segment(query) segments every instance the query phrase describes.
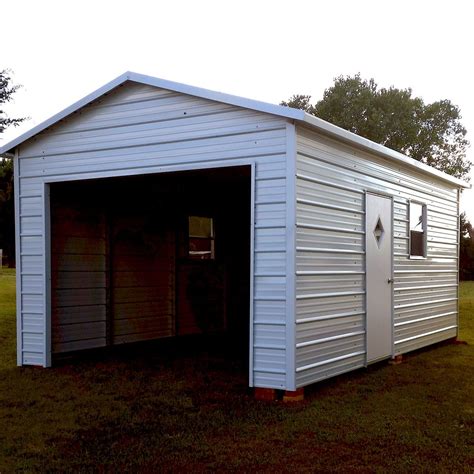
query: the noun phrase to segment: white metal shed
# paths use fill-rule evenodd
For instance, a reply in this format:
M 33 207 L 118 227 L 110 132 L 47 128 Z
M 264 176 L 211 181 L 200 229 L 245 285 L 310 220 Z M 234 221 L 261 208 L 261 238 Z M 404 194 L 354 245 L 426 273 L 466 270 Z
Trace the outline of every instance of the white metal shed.
M 240 326 L 239 336 L 249 348 L 249 386 L 293 390 L 318 381 L 458 335 L 458 239 L 459 193 L 466 183 L 298 110 L 263 103 L 128 72 L 1 148 L 0 155 L 14 157 L 17 252 L 17 314 L 18 364 L 50 366 L 55 353 L 205 331 L 204 327 L 222 330 Z M 124 198 L 130 185 L 137 200 L 131 204 Z M 235 308 L 246 314 L 243 327 Z

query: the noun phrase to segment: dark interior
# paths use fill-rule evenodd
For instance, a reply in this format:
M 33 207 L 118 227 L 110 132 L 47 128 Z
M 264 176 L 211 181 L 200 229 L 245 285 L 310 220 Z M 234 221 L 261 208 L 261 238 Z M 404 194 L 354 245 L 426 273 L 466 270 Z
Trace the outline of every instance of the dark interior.
M 52 184 L 50 188 L 51 216 L 51 259 L 52 349 L 54 358 L 80 351 L 148 341 L 170 341 L 179 336 L 180 344 L 216 344 L 231 350 L 242 358 L 248 357 L 250 245 L 250 167 L 238 167 L 68 182 Z

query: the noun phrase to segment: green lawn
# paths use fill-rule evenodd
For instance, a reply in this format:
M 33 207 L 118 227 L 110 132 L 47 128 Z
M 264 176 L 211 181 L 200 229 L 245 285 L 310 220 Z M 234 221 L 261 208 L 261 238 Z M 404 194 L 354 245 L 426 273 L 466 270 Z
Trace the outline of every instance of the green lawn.
M 239 365 L 205 354 L 200 357 L 165 355 L 154 352 L 103 356 L 101 361 L 85 360 L 48 370 L 30 367 L 16 368 L 15 337 L 14 273 L 5 269 L 0 278 L 0 474 L 21 471 L 181 471 L 250 471 L 473 472 L 474 350 L 474 281 L 461 285 L 461 338 L 469 345 L 443 345 L 408 356 L 402 365 L 382 364 L 309 387 L 303 403 L 291 404 L 255 402 L 246 387 L 246 374 Z

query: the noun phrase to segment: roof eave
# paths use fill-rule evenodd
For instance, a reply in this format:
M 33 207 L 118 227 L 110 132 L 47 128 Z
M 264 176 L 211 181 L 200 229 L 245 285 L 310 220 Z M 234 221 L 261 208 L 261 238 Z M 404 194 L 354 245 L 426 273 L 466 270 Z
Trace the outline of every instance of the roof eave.
M 0 156 L 4 156 L 12 153 L 17 146 L 51 126 L 124 83 L 130 81 L 148 85 L 203 98 L 258 111 L 284 117 L 295 120 L 304 120 L 304 111 L 287 107 L 276 105 L 205 89 L 165 80 L 160 79 L 145 75 L 127 71 L 108 83 L 74 103 L 63 110 L 12 140 L 0 148 Z
M 471 185 L 460 179 L 454 177 L 389 148 L 348 131 L 319 118 L 305 112 L 303 122 L 313 128 L 325 134 L 339 139 L 349 144 L 354 145 L 365 150 L 376 154 L 383 157 L 388 158 L 415 169 L 425 174 L 429 174 L 437 178 L 463 188 L 471 188 Z
M 29 130 L 12 140 L 0 148 L 0 156 L 4 156 L 6 154 L 12 153 L 17 146 L 68 116 L 118 86 L 125 82 L 128 78 L 129 73 L 126 72 L 93 92 L 82 98 L 66 108 Z

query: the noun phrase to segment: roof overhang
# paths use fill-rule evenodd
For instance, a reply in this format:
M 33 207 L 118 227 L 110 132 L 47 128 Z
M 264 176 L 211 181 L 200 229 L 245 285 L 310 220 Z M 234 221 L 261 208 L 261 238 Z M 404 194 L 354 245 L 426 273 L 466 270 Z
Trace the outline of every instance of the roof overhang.
M 364 150 L 399 163 L 412 168 L 424 174 L 428 174 L 439 179 L 449 182 L 463 188 L 470 188 L 471 185 L 460 179 L 443 172 L 394 150 L 377 143 L 341 128 L 310 114 L 305 113 L 304 122 L 310 127 L 344 142 Z
M 19 145 L 112 90 L 128 81 L 144 84 L 198 97 L 254 110 L 283 117 L 305 125 L 312 129 L 356 147 L 412 168 L 420 172 L 442 180 L 463 188 L 471 188 L 469 184 L 459 179 L 431 167 L 389 148 L 371 141 L 300 110 L 272 104 L 174 82 L 132 72 L 126 72 L 113 80 L 26 132 L 11 141 L 0 148 L 0 156 L 11 158 L 14 154 L 15 148 Z

